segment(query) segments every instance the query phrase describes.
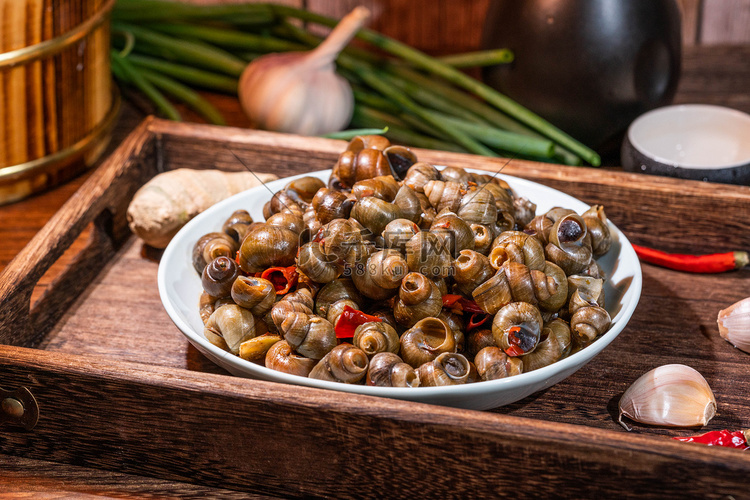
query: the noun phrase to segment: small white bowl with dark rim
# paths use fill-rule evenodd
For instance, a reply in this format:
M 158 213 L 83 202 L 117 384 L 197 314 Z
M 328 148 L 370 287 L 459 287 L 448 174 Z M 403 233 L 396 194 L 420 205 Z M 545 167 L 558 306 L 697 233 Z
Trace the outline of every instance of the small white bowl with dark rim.
M 624 139 L 621 154 L 622 168 L 627 171 L 714 182 L 750 185 L 750 115 L 740 111 L 720 106 L 696 104 L 663 107 L 653 110 L 642 115 L 631 124 Z

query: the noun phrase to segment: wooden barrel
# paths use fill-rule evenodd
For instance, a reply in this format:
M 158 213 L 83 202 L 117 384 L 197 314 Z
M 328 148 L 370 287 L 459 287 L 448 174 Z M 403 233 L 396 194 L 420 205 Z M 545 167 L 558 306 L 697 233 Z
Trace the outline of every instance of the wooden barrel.
M 116 0 L 0 0 L 0 204 L 12 202 L 69 179 L 91 165 L 104 150 L 114 118 L 119 107 L 119 100 L 111 81 L 109 54 L 110 39 L 109 16 Z

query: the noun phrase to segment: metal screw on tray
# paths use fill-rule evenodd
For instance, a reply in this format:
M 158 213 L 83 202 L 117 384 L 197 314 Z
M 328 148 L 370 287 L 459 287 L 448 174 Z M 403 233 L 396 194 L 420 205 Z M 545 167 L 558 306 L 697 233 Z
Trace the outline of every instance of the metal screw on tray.
M 39 410 L 36 400 L 31 392 L 25 386 L 13 391 L 8 391 L 0 388 L 0 424 L 7 423 L 23 426 L 27 431 L 33 429 L 37 424 L 39 416 Z
M 16 418 L 21 418 L 23 415 L 25 410 L 23 404 L 15 398 L 5 398 L 2 402 L 1 406 L 3 413 L 11 417 Z

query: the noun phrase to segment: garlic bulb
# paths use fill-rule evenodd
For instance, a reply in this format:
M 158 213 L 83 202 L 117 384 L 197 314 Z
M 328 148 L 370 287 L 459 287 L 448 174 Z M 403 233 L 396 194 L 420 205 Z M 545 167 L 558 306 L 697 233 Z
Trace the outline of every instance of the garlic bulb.
M 717 320 L 720 336 L 745 353 L 750 353 L 750 296 L 738 302 L 719 312 Z
M 343 19 L 323 42 L 312 51 L 269 54 L 258 58 L 246 67 L 240 78 L 238 93 L 242 108 L 255 127 L 268 130 L 306 135 L 319 135 L 341 130 L 348 124 L 352 117 L 354 102 L 352 91 L 348 82 L 335 73 L 335 59 L 369 16 L 369 10 L 364 7 L 357 7 Z
M 631 430 L 622 420 L 623 416 L 644 424 L 677 427 L 705 426 L 716 413 L 716 401 L 708 384 L 701 374 L 691 367 L 679 364 L 671 364 L 658 367 L 648 372 L 635 381 L 625 392 L 619 402 L 619 421 L 627 430 Z

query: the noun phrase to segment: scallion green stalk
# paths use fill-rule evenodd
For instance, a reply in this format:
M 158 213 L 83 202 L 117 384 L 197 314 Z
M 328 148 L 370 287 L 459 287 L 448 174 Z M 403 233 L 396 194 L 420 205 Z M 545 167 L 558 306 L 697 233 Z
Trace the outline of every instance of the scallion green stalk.
M 460 145 L 472 153 L 488 156 L 497 156 L 493 151 L 462 132 L 448 126 L 444 123 L 435 119 L 424 111 L 424 109 L 413 101 L 405 94 L 393 87 L 383 80 L 373 71 L 362 63 L 349 69 L 353 71 L 368 85 L 401 106 L 409 112 L 426 121 L 436 129 L 450 137 Z
M 175 38 L 138 26 L 121 23 L 113 23 L 113 28 L 131 32 L 136 38 L 136 48 L 139 40 L 144 40 L 150 44 L 158 46 L 171 52 L 181 60 L 189 62 L 236 77 L 240 76 L 246 65 L 244 61 L 220 49 L 182 39 Z
M 458 118 L 441 113 L 432 111 L 427 111 L 437 119 L 443 121 L 482 142 L 489 146 L 520 154 L 538 157 L 552 158 L 554 154 L 554 148 L 555 144 L 549 140 L 530 137 L 480 125 L 462 120 Z
M 206 89 L 236 95 L 237 91 L 238 79 L 219 74 L 214 73 L 189 66 L 170 62 L 155 58 L 132 53 L 128 58 L 135 66 L 155 71 L 173 78 L 182 82 Z
M 119 74 L 121 79 L 137 88 L 147 96 L 163 114 L 166 118 L 176 121 L 182 121 L 182 117 L 175 107 L 156 89 L 152 83 L 145 79 L 138 70 L 133 67 L 126 59 L 120 56 L 118 51 L 112 49 L 110 52 L 112 66 Z
M 407 45 L 369 29 L 361 29 L 358 33 L 357 37 L 428 72 L 439 76 L 455 85 L 476 95 L 511 116 L 577 154 L 594 166 L 601 165 L 601 159 L 597 153 L 540 117 L 499 92 L 471 77 Z M 295 18 L 328 26 L 335 26 L 336 20 L 301 9 L 282 5 L 272 5 L 272 9 L 279 15 Z
M 455 68 L 461 68 L 480 67 L 511 63 L 514 59 L 514 53 L 509 49 L 501 48 L 503 49 L 492 49 L 445 56 L 437 58 L 442 63 Z
M 226 121 L 218 110 L 211 104 L 197 93 L 188 87 L 170 78 L 148 69 L 142 69 L 140 72 L 143 78 L 161 90 L 186 104 L 206 119 L 209 123 L 217 125 L 226 125 Z

